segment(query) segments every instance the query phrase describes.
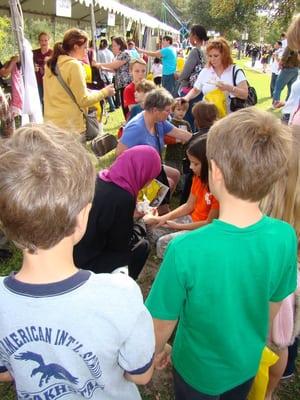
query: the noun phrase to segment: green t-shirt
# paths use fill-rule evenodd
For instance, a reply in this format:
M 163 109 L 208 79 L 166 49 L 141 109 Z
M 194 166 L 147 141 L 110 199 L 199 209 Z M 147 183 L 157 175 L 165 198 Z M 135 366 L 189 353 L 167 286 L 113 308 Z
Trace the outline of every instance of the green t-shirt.
M 210 395 L 218 395 L 235 387 L 255 376 L 268 333 L 269 302 L 280 302 L 296 289 L 297 257 L 297 240 L 293 228 L 287 223 L 264 216 L 259 222 L 246 228 L 241 228 L 216 220 L 202 228 L 178 237 L 170 242 L 162 264 L 146 302 L 147 307 L 154 318 L 162 320 L 179 320 L 172 353 L 173 366 L 186 382 L 198 391 Z

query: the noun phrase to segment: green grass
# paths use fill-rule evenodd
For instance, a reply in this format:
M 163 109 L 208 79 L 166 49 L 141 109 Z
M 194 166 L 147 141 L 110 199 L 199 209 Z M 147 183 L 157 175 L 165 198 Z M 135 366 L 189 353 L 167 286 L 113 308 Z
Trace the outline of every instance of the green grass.
M 280 117 L 280 111 L 271 109 L 271 100 L 269 96 L 270 75 L 255 71 L 245 65 L 248 60 L 244 59 L 237 61 L 237 64 L 244 68 L 248 80 L 251 86 L 255 86 L 258 96 L 258 102 L 257 107 L 264 110 L 268 110 L 278 117 Z M 141 390 L 143 400 L 172 400 L 172 391 L 170 370 L 156 373 L 152 382 Z M 281 385 L 279 392 L 279 400 L 295 400 L 300 399 L 300 379 L 299 374 L 294 379 Z M 5 263 L 0 264 L 0 275 L 4 276 L 8 274 L 12 271 L 18 270 L 21 264 L 21 253 L 12 246 L 13 252 L 13 257 Z M 120 108 L 116 111 L 109 114 L 107 123 L 104 127 L 104 131 L 108 133 L 116 134 L 119 127 L 123 120 L 122 112 Z M 95 156 L 91 155 L 94 164 L 98 170 L 105 168 L 111 164 L 115 157 L 114 150 L 98 160 Z M 11 385 L 4 384 L 0 384 L 0 400 L 10 400 L 15 399 L 14 391 Z M 298 372 L 300 369 L 300 360 L 298 360 Z M 146 284 L 151 284 L 149 278 Z M 285 96 L 284 91 L 282 96 Z M 157 263 L 154 260 L 153 264 Z

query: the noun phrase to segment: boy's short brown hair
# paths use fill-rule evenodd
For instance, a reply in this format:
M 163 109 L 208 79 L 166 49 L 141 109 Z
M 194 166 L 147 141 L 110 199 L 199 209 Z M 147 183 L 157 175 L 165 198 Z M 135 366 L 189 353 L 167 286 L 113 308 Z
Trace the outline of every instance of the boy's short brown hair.
M 135 58 L 131 60 L 130 59 L 129 66 L 130 72 L 135 64 L 140 64 L 145 66 L 148 64 L 141 58 Z
M 207 149 L 207 156 L 209 161 L 213 159 L 222 172 L 226 189 L 232 195 L 238 198 L 254 202 L 259 201 L 268 194 L 272 186 L 281 176 L 285 172 L 290 153 L 291 135 L 290 128 L 282 124 L 281 121 L 268 112 L 259 110 L 255 106 L 237 111 L 218 121 L 211 127 L 208 134 Z
M 192 113 L 196 127 L 200 129 L 203 128 L 210 128 L 217 119 L 218 115 L 218 110 L 215 104 L 207 102 L 208 101 L 199 101 L 194 105 L 192 109 Z
M 152 90 L 156 89 L 156 86 L 153 81 L 144 79 L 136 84 L 135 85 L 135 90 L 138 92 L 147 93 L 151 91 Z
M 188 111 L 189 105 L 188 101 L 182 98 L 180 98 L 175 100 L 171 107 L 172 112 L 174 112 L 175 108 L 179 106 L 180 107 L 182 107 L 185 111 L 186 112 Z
M 77 217 L 79 213 L 93 198 L 95 183 L 95 171 L 87 152 L 77 138 L 70 134 L 50 125 L 30 124 L 17 130 L 11 138 L 0 142 L 0 218 L 2 226 L 8 238 L 13 241 L 20 247 L 33 253 L 40 249 L 49 249 L 74 232 Z

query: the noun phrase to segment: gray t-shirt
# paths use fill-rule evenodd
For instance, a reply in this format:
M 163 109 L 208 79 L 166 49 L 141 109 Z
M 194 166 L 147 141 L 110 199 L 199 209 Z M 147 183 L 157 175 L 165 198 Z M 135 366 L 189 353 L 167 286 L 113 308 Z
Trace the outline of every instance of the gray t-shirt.
M 183 70 L 180 75 L 179 78 L 180 84 L 180 88 L 187 86 L 189 86 L 189 79 L 195 68 L 203 59 L 205 64 L 205 56 L 202 49 L 194 47 L 190 52 L 185 62 Z
M 81 270 L 66 280 L 50 284 L 25 284 L 15 279 L 13 275 L 0 279 L 0 372 L 9 371 L 15 379 L 18 399 L 39 400 L 52 399 L 73 400 L 77 399 L 134 400 L 141 398 L 136 385 L 124 379 L 124 371 L 134 374 L 143 374 L 151 365 L 155 346 L 152 319 L 144 305 L 141 292 L 137 284 L 125 274 L 96 274 Z

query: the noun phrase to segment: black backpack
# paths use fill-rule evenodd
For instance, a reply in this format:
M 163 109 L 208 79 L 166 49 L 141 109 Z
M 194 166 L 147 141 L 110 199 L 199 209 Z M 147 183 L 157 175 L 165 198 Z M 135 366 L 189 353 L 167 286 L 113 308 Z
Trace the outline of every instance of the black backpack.
M 231 99 L 230 106 L 230 110 L 232 111 L 236 111 L 240 109 L 256 105 L 257 103 L 257 95 L 256 90 L 254 87 L 250 86 L 247 80 L 246 80 L 248 87 L 248 95 L 247 99 L 240 99 L 236 97 L 232 98 Z M 244 72 L 241 68 L 236 68 L 236 64 L 233 67 L 233 85 L 237 87 L 236 83 L 237 73 L 241 70 L 244 75 L 246 79 L 246 76 Z
M 98 68 L 92 66 L 93 53 L 89 49 L 88 53 L 88 57 L 91 68 L 92 76 L 92 81 L 91 83 L 87 83 L 87 87 L 90 89 L 95 90 L 100 90 L 104 88 L 108 83 L 109 85 L 108 79 L 106 83 L 105 81 L 102 77 Z

